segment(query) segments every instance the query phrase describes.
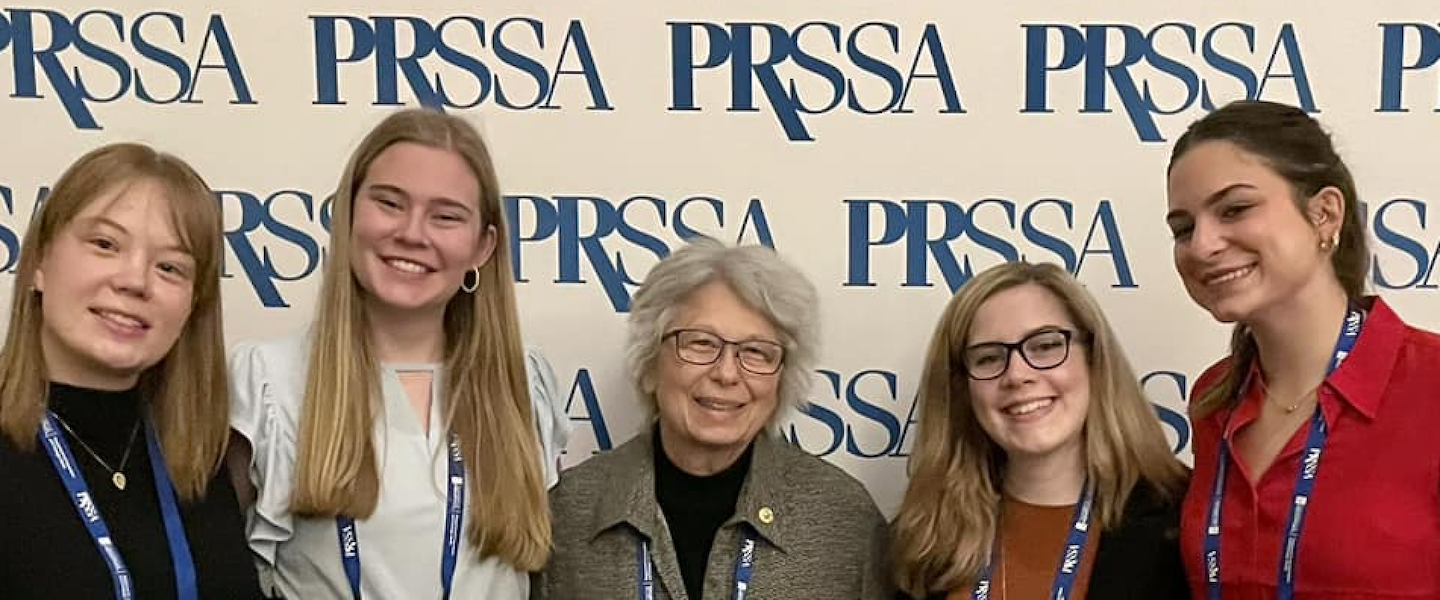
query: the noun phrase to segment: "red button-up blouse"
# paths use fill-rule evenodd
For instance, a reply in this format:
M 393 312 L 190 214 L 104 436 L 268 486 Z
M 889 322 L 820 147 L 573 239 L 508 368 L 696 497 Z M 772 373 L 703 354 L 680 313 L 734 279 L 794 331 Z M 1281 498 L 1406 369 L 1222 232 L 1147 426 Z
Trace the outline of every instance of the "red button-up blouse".
M 1408 327 L 1382 300 L 1374 299 L 1353 353 L 1318 389 L 1318 403 L 1327 421 L 1329 432 L 1299 545 L 1295 578 L 1295 600 L 1440 599 L 1440 335 Z M 1268 600 L 1275 597 L 1285 528 L 1309 425 L 1301 425 L 1270 467 L 1252 484 L 1231 451 L 1222 507 L 1221 548 L 1221 579 L 1223 600 Z M 1257 419 L 1264 392 L 1258 367 L 1252 371 L 1252 381 L 1234 412 L 1221 410 L 1193 422 L 1194 473 L 1182 510 L 1181 548 L 1194 599 L 1205 599 L 1207 593 L 1203 547 L 1207 509 L 1213 488 L 1221 440 L 1230 445 L 1236 432 Z M 1196 383 L 1192 400 L 1216 383 L 1229 359 L 1211 367 Z

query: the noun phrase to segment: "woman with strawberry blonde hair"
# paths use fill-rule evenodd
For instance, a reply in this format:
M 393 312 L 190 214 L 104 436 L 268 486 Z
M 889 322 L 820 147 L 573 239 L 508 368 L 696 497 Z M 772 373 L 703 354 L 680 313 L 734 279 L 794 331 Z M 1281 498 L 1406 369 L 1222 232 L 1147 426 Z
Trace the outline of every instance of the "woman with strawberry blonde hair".
M 17 600 L 68 598 L 166 599 L 257 598 L 256 572 L 247 554 L 235 492 L 222 460 L 229 429 L 220 286 L 223 218 L 216 198 L 201 177 L 181 159 L 140 144 L 119 142 L 88 152 L 65 171 L 28 225 L 15 274 L 11 314 L 0 363 L 0 599 Z

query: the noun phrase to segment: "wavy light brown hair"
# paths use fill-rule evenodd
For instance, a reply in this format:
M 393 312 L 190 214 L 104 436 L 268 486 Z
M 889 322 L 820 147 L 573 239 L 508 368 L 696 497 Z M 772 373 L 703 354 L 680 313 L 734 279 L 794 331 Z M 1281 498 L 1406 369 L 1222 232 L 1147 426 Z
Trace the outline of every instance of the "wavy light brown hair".
M 535 432 L 512 279 L 509 244 L 497 178 L 488 148 L 477 131 L 461 118 L 422 108 L 395 112 L 374 128 L 354 151 L 336 190 L 329 252 L 314 327 L 299 441 L 298 472 L 291 507 L 298 515 L 368 517 L 376 508 L 380 484 L 373 428 L 380 397 L 380 367 L 373 350 L 363 298 L 366 294 L 353 273 L 351 251 L 353 203 L 370 165 L 385 150 L 402 141 L 454 152 L 466 162 L 479 183 L 478 206 L 483 228 L 494 227 L 496 250 L 480 271 L 479 292 L 455 294 L 446 306 L 444 364 L 445 424 L 458 437 L 467 469 L 470 507 L 466 520 L 469 540 L 481 558 L 495 556 L 521 570 L 539 570 L 548 558 L 551 534 L 541 455 Z
M 1090 406 L 1083 431 L 1089 481 L 1095 488 L 1095 519 L 1103 530 L 1116 526 L 1128 499 L 1138 485 L 1148 485 L 1159 498 L 1174 498 L 1183 492 L 1185 468 L 1172 454 L 1157 418 L 1100 307 L 1075 279 L 1057 265 L 1016 262 L 996 266 L 970 279 L 949 302 L 937 325 L 929 348 L 917 400 L 920 404 L 919 433 L 910 461 L 910 482 L 894 525 L 894 571 L 899 589 L 919 598 L 933 592 L 973 588 L 989 560 L 992 541 L 997 533 L 1006 459 L 1004 452 L 982 428 L 975 413 L 962 358 L 978 310 L 985 301 L 1003 291 L 1025 285 L 1040 285 L 1062 303 L 1077 327 L 1076 343 L 1088 343 Z
M 66 170 L 27 227 L 13 285 L 12 309 L 4 344 L 0 351 L 0 429 L 12 444 L 26 451 L 33 450 L 47 406 L 48 369 L 40 346 L 44 319 L 40 294 L 34 290 L 35 273 L 55 238 L 91 203 L 139 182 L 153 182 L 163 192 L 174 228 L 185 250 L 195 261 L 192 297 L 192 311 L 177 340 L 161 360 L 141 373 L 138 383 L 147 416 L 152 420 L 177 494 L 185 503 L 201 500 L 220 463 L 228 436 L 229 397 L 224 352 L 220 283 L 223 221 L 218 201 L 202 178 L 183 160 L 141 144 L 122 143 L 103 146 L 84 155 Z
M 1306 200 L 1329 186 L 1337 189 L 1344 198 L 1344 211 L 1338 234 L 1338 242 L 1330 257 L 1334 276 L 1352 303 L 1361 299 L 1365 293 L 1370 261 L 1370 255 L 1355 182 L 1350 171 L 1336 150 L 1330 136 L 1315 119 L 1299 108 L 1279 103 L 1255 100 L 1243 100 L 1230 103 L 1192 123 L 1175 143 L 1167 169 L 1167 175 L 1184 155 L 1197 146 L 1212 141 L 1228 142 L 1256 157 L 1291 185 L 1295 207 L 1303 213 Z M 1242 323 L 1234 326 L 1231 343 L 1231 361 L 1221 378 L 1192 404 L 1190 410 L 1193 417 L 1201 417 L 1221 409 L 1235 406 L 1239 401 L 1238 388 L 1258 357 L 1258 347 L 1249 327 Z

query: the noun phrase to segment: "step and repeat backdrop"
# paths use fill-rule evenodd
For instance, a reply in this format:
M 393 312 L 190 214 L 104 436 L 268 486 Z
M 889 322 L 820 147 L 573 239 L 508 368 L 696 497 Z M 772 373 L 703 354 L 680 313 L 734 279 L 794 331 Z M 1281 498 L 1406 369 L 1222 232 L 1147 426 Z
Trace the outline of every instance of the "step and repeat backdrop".
M 886 513 L 898 506 L 916 430 L 913 403 L 925 345 L 943 304 L 972 274 L 1006 260 L 1051 261 L 1073 271 L 1105 305 L 1180 456 L 1190 457 L 1184 399 L 1199 372 L 1225 351 L 1227 331 L 1190 303 L 1173 271 L 1165 212 L 1164 171 L 1170 145 L 1188 123 L 1228 100 L 1259 97 L 1303 106 L 1329 126 L 1356 174 L 1374 249 L 1372 286 L 1414 324 L 1440 329 L 1440 189 L 1440 10 L 1430 0 L 1304 6 L 1239 1 L 1135 3 L 787 1 L 667 2 L 376 2 L 292 1 L 142 3 L 121 0 L 100 8 L 69 1 L 0 7 L 0 271 L 13 272 L 25 223 L 64 167 L 86 150 L 111 141 L 140 140 L 186 157 L 208 178 L 226 212 L 224 297 L 230 341 L 281 335 L 305 326 L 312 314 L 327 242 L 331 195 L 349 151 L 372 125 L 398 106 L 435 105 L 472 119 L 492 143 L 505 193 L 525 336 L 553 362 L 575 431 L 564 460 L 569 465 L 625 441 L 646 423 L 622 373 L 623 335 L 631 295 L 654 263 L 695 234 L 773 246 L 800 266 L 821 290 L 825 345 L 806 412 L 785 419 L 785 435 L 864 480 Z M 7 303 L 13 279 L 0 277 Z

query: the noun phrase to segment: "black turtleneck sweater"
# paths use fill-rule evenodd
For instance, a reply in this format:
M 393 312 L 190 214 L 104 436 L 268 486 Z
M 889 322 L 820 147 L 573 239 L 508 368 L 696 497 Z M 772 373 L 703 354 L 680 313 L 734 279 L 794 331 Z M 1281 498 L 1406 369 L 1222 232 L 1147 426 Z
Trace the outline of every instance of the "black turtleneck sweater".
M 657 427 L 654 448 L 656 497 L 669 529 L 688 596 L 693 600 L 702 600 L 707 564 L 716 534 L 721 525 L 733 515 L 744 482 L 750 467 L 753 444 L 731 466 L 710 476 L 697 476 L 684 472 L 671 461 L 663 450 Z M 727 551 L 738 553 L 738 548 Z
M 39 447 L 24 453 L 0 434 L 0 597 L 6 600 L 75 599 L 104 599 L 116 597 L 110 573 L 45 451 Z M 123 471 L 128 481 L 124 492 L 111 485 L 111 472 L 99 464 L 72 435 L 62 432 L 131 575 L 137 600 L 160 600 L 177 598 L 173 567 L 143 430 L 137 435 Z M 226 469 L 217 471 L 203 500 L 179 506 L 194 563 L 201 599 L 253 599 L 262 598 L 243 532 L 243 519 Z M 49 407 L 111 467 L 118 467 L 134 426 L 142 411 L 137 391 L 108 392 L 51 384 Z

